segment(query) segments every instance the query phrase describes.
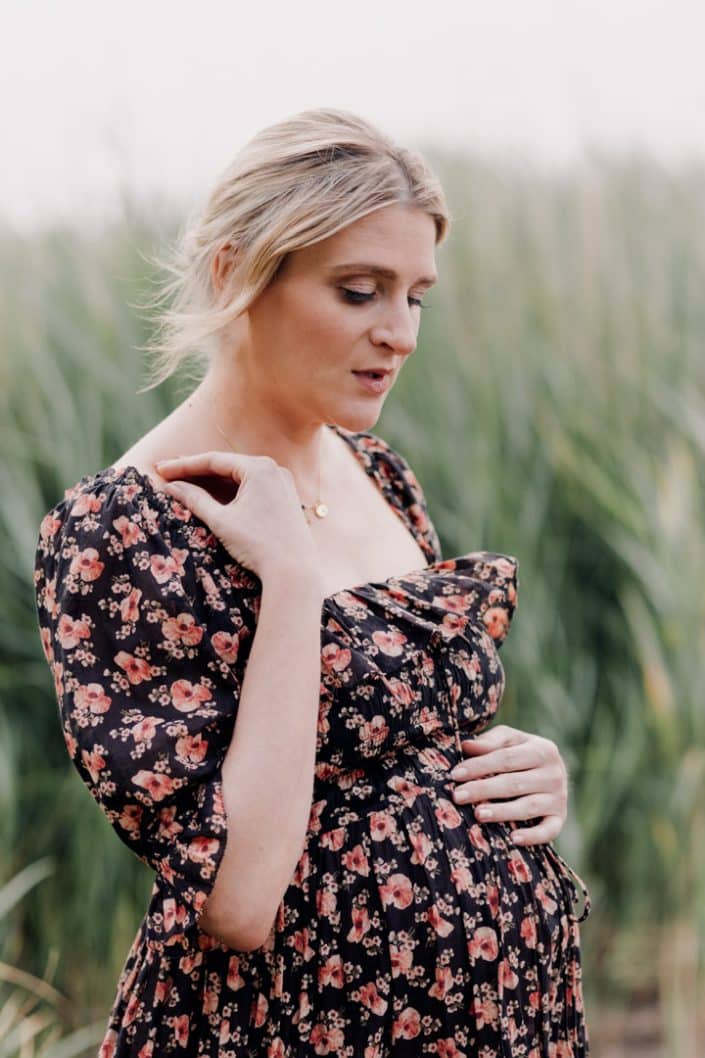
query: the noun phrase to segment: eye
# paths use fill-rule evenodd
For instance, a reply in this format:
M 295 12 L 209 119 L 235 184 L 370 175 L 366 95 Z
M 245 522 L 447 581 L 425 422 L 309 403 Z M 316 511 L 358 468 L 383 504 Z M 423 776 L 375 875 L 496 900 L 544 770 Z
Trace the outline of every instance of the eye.
M 352 304 L 361 304 L 366 302 L 375 296 L 374 292 L 370 293 L 357 291 L 347 288 L 341 288 L 342 293 L 345 300 Z M 409 297 L 408 300 L 411 304 L 423 308 L 428 307 L 420 299 Z

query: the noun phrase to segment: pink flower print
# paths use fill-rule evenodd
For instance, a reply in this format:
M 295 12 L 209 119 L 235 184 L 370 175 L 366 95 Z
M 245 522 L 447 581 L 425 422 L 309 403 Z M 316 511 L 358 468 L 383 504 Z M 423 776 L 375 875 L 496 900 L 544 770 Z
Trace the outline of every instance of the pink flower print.
M 462 866 L 455 866 L 450 873 L 450 877 L 454 884 L 457 892 L 469 892 L 473 883 L 473 877 L 471 872 L 468 867 Z
M 507 867 L 514 880 L 520 883 L 525 883 L 531 880 L 531 873 L 525 860 L 519 854 L 511 854 L 507 862 Z
M 413 953 L 410 949 L 400 947 L 394 944 L 390 944 L 389 948 L 390 952 L 390 964 L 392 973 L 392 977 L 406 976 L 413 964 Z
M 153 1041 L 147 1041 L 140 1049 L 138 1053 L 137 1058 L 152 1058 L 153 1054 L 153 1048 L 154 1044 Z
M 371 927 L 371 922 L 368 910 L 363 906 L 354 906 L 350 913 L 352 925 L 345 938 L 351 942 L 359 942 Z
M 174 786 L 173 780 L 164 774 L 145 770 L 141 770 L 133 776 L 132 780 L 134 784 L 147 790 L 153 800 L 158 802 L 173 792 Z
M 201 965 L 203 958 L 202 952 L 198 951 L 188 951 L 179 961 L 179 969 L 183 972 L 188 974 L 195 968 Z
M 440 609 L 454 613 L 461 614 L 465 612 L 467 605 L 467 597 L 463 594 L 458 593 L 450 595 L 437 595 L 433 597 L 433 605 Z
M 125 516 L 121 516 L 112 522 L 112 526 L 120 535 L 123 548 L 134 546 L 137 542 L 145 539 L 144 535 L 140 527 Z
M 117 1033 L 113 1030 L 109 1030 L 102 1042 L 100 1048 L 98 1058 L 114 1058 L 117 1040 Z
M 454 927 L 453 923 L 448 920 L 443 918 L 436 904 L 434 904 L 427 910 L 427 917 L 429 922 L 439 936 L 446 937 L 453 931 Z
M 499 887 L 488 882 L 486 886 L 487 902 L 488 906 L 493 918 L 497 918 L 499 914 L 500 902 Z
M 150 556 L 150 569 L 153 576 L 159 585 L 166 583 L 174 577 L 183 573 L 183 566 L 180 566 L 173 554 L 166 556 L 159 554 Z
M 188 856 L 191 861 L 202 863 L 207 863 L 214 857 L 220 846 L 220 841 L 216 838 L 204 836 L 199 836 L 194 838 L 189 842 L 188 849 Z
M 107 712 L 110 707 L 112 699 L 106 694 L 101 684 L 97 683 L 90 683 L 92 684 L 82 685 L 77 688 L 75 692 L 75 702 L 79 709 L 83 710 L 87 708 L 94 714 L 101 714 Z
M 532 949 L 536 947 L 537 937 L 536 924 L 531 916 L 524 916 L 521 921 L 520 934 L 526 945 Z
M 208 742 L 200 732 L 195 735 L 185 735 L 177 739 L 175 748 L 177 756 L 180 760 L 195 764 L 201 763 L 205 758 L 208 748 Z
M 472 937 L 468 942 L 468 951 L 474 963 L 479 957 L 491 962 L 496 959 L 499 951 L 496 930 L 491 927 L 479 927 L 473 933 Z
M 214 988 L 207 987 L 204 991 L 202 1009 L 205 1014 L 217 1013 L 219 1005 L 219 992 Z
M 413 852 L 410 858 L 412 863 L 423 864 L 433 851 L 433 844 L 428 835 L 423 832 L 410 832 L 409 837 L 410 843 L 413 849 Z
M 389 735 L 389 727 L 384 717 L 379 713 L 360 726 L 359 732 L 361 741 L 372 746 L 378 746 L 382 744 Z
M 175 1018 L 173 1025 L 174 1037 L 177 1043 L 182 1047 L 186 1047 L 188 1042 L 190 1022 L 189 1015 L 185 1014 Z
M 148 662 L 129 653 L 121 650 L 115 657 L 115 662 L 125 673 L 129 682 L 133 685 L 137 685 L 152 678 L 152 669 Z
M 85 582 L 93 582 L 99 578 L 104 568 L 104 563 L 99 560 L 99 552 L 94 548 L 89 547 L 79 552 L 72 560 L 69 568 L 71 574 L 77 574 Z
M 194 683 L 185 679 L 180 679 L 171 684 L 170 693 L 173 706 L 181 712 L 189 713 L 199 708 L 201 704 L 212 700 L 211 691 L 200 682 Z
M 473 846 L 485 854 L 490 853 L 490 846 L 485 837 L 482 827 L 479 824 L 475 823 L 469 827 L 468 833 Z
M 139 836 L 140 829 L 143 810 L 141 805 L 133 804 L 128 804 L 123 808 L 118 821 L 121 827 L 135 839 Z
M 422 792 L 422 787 L 401 775 L 396 775 L 391 777 L 387 782 L 387 786 L 394 790 L 404 801 L 405 805 L 412 806 L 418 794 Z
M 500 640 L 504 639 L 507 633 L 509 624 L 509 617 L 505 609 L 498 607 L 492 607 L 487 609 L 483 616 L 483 621 L 485 626 L 491 637 L 495 640 Z
M 445 798 L 439 797 L 437 806 L 433 811 L 440 825 L 447 829 L 453 829 L 461 824 L 463 820 L 461 816 L 452 803 Z
M 318 1055 L 339 1054 L 344 1044 L 344 1035 L 342 1030 L 338 1028 L 326 1028 L 322 1023 L 317 1023 L 310 1032 L 310 1041 L 314 1046 L 315 1053 Z
M 453 1038 L 448 1037 L 444 1040 L 439 1040 L 436 1045 L 436 1051 L 439 1058 L 467 1058 L 466 1052 L 460 1050 L 456 1042 Z
M 239 651 L 240 641 L 239 636 L 233 634 L 225 631 L 220 631 L 211 636 L 211 643 L 217 655 L 229 664 L 234 664 L 237 660 Z
M 557 903 L 547 892 L 545 888 L 544 882 L 541 881 L 536 884 L 534 889 L 535 895 L 539 900 L 544 908 L 552 915 L 557 909 Z
M 517 975 L 511 967 L 509 961 L 505 958 L 499 963 L 498 970 L 498 981 L 500 989 L 505 988 L 512 989 L 516 989 L 519 983 L 519 979 Z
M 68 614 L 62 614 L 57 625 L 57 638 L 63 650 L 70 649 L 76 647 L 82 640 L 90 638 L 90 629 L 88 624 L 82 620 L 73 620 Z
M 119 609 L 122 623 L 135 623 L 139 618 L 140 613 L 139 608 L 139 602 L 142 596 L 142 591 L 137 588 L 133 588 L 127 597 L 121 601 Z
M 100 776 L 100 772 L 105 768 L 106 762 L 104 757 L 96 750 L 89 752 L 83 749 L 82 754 L 82 760 L 90 776 L 93 783 L 98 783 Z
M 409 878 L 401 872 L 393 873 L 384 883 L 379 885 L 379 890 L 382 901 L 385 906 L 391 905 L 399 909 L 405 909 L 413 902 L 413 889 L 412 884 Z
M 350 649 L 342 647 L 335 643 L 327 643 L 321 651 L 321 657 L 324 668 L 330 672 L 339 672 L 343 671 L 349 667 L 352 655 Z
M 328 848 L 334 851 L 338 851 L 343 846 L 346 834 L 345 827 L 339 827 L 322 835 L 320 839 L 320 843 L 322 847 Z
M 229 961 L 226 983 L 229 988 L 236 991 L 244 987 L 245 981 L 240 972 L 240 956 L 234 954 Z
M 50 538 L 54 536 L 62 524 L 62 520 L 49 513 L 44 516 L 40 524 L 39 536 L 42 543 L 46 544 Z
M 358 844 L 353 849 L 346 852 L 341 856 L 341 861 L 346 868 L 359 874 L 364 877 L 369 876 L 369 863 L 362 845 Z
M 407 641 L 407 637 L 398 630 L 394 629 L 384 630 L 375 630 L 372 634 L 372 640 L 382 653 L 390 657 L 397 657 L 402 653 L 403 647 Z
M 337 894 L 335 890 L 331 888 L 323 888 L 316 891 L 316 908 L 319 916 L 327 917 L 331 917 L 337 912 Z
M 140 998 L 137 992 L 132 992 L 132 994 L 127 1002 L 127 1006 L 125 1009 L 125 1013 L 123 1016 L 123 1025 L 131 1025 L 140 1007 Z
M 442 1001 L 454 985 L 453 974 L 448 966 L 442 966 L 437 964 L 435 968 L 435 983 L 429 987 L 428 992 L 429 995 Z
M 391 693 L 395 701 L 404 706 L 410 705 L 414 700 L 415 694 L 407 680 L 384 676 L 383 681 Z
M 78 495 L 71 507 L 69 514 L 70 517 L 82 517 L 87 514 L 92 513 L 96 513 L 102 509 L 102 500 L 98 497 L 87 493 L 83 493 Z
M 334 954 L 327 959 L 323 965 L 319 966 L 317 976 L 319 985 L 322 986 L 328 985 L 335 988 L 342 989 L 345 981 L 344 969 L 340 954 Z
M 373 1011 L 376 1014 L 381 1015 L 385 1013 L 389 1004 L 379 993 L 376 985 L 373 981 L 361 986 L 359 990 L 359 997 L 362 1005 Z
M 136 743 L 145 742 L 150 742 L 156 735 L 158 726 L 164 722 L 161 718 L 149 717 L 145 717 L 137 723 L 130 729 L 130 733 L 134 739 Z
M 397 828 L 395 819 L 389 812 L 381 811 L 375 811 L 370 813 L 369 820 L 370 833 L 373 840 L 380 841 L 389 837 L 397 832 Z
M 304 961 L 309 961 L 314 954 L 314 950 L 309 943 L 309 938 L 310 930 L 305 927 L 300 930 L 295 931 L 292 938 L 293 947 L 295 951 L 302 955 Z
M 393 1021 L 392 1026 L 391 1038 L 393 1042 L 400 1038 L 405 1039 L 411 1039 L 417 1037 L 421 1030 L 421 1024 L 419 1012 L 414 1007 L 406 1007 L 397 1018 Z
M 498 1024 L 499 1012 L 497 1004 L 491 999 L 482 1000 L 475 998 L 473 1004 L 473 1013 L 477 1024 L 477 1028 L 481 1029 L 488 1025 L 493 1028 L 496 1028 Z
M 54 660 L 54 653 L 51 634 L 50 630 L 43 626 L 40 630 L 40 639 L 43 652 L 50 666 Z
M 268 1000 L 262 992 L 259 992 L 255 1006 L 255 1012 L 254 1023 L 256 1027 L 260 1027 L 266 1022 L 269 1006 Z
M 203 629 L 196 621 L 192 614 L 183 612 L 174 617 L 170 618 L 163 622 L 162 631 L 166 639 L 173 642 L 177 642 L 191 646 L 199 644 L 203 636 Z

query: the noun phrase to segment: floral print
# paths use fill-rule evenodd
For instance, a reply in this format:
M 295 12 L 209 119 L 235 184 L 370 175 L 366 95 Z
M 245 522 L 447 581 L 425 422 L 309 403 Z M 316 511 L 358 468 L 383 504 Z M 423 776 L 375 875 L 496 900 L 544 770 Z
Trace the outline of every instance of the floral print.
M 203 522 L 134 467 L 108 468 L 81 479 L 43 519 L 36 547 L 35 586 L 42 645 L 53 676 L 67 752 L 120 838 L 156 872 L 151 898 L 122 970 L 99 1058 L 148 1058 L 161 1055 L 376 1058 L 437 1055 L 443 1058 L 576 1058 L 589 1054 L 582 995 L 579 926 L 591 907 L 584 883 L 549 844 L 517 847 L 510 840 L 513 823 L 479 823 L 471 805 L 455 805 L 449 772 L 463 757 L 460 741 L 487 726 L 499 708 L 506 678 L 498 654 L 517 604 L 517 559 L 481 550 L 444 560 L 420 485 L 404 457 L 371 432 L 350 433 L 335 426 L 421 547 L 429 562 L 425 569 L 340 591 L 323 600 L 321 616 L 321 687 L 313 800 L 304 846 L 264 946 L 253 951 L 234 951 L 199 927 L 199 917 L 217 874 L 228 833 L 219 770 L 234 728 L 241 684 L 257 625 L 261 582 L 229 555 Z M 584 892 L 584 910 L 577 917 L 575 878 Z

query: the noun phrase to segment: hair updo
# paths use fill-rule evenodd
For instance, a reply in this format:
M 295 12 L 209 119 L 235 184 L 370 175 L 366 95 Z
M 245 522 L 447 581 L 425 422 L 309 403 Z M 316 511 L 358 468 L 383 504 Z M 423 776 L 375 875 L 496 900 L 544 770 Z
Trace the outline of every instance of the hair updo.
M 217 350 L 219 336 L 251 304 L 275 276 L 287 254 L 324 239 L 380 207 L 401 203 L 417 207 L 434 218 L 437 244 L 444 240 L 450 229 L 450 216 L 440 183 L 420 153 L 397 145 L 371 123 L 341 109 L 320 108 L 307 110 L 260 130 L 237 154 L 212 189 L 204 207 L 189 215 L 165 261 L 152 256 L 151 261 L 168 273 L 158 294 L 139 307 L 148 309 L 156 325 L 155 340 L 140 348 L 153 356 L 151 381 L 138 392 L 152 389 L 171 376 L 188 357 L 202 364 Z M 219 293 L 215 291 L 211 278 L 211 266 L 216 253 L 229 247 L 237 250 Z

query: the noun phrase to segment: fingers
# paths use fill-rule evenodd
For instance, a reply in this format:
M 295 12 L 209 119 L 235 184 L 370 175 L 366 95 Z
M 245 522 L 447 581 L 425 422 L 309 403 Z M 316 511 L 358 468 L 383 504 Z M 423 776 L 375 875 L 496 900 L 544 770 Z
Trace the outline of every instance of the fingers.
M 464 760 L 451 770 L 451 777 L 455 779 L 468 780 L 487 775 L 541 767 L 548 763 L 550 755 L 543 744 L 544 740 L 536 737 L 519 742 L 514 742 L 505 747 L 493 748 L 479 756 Z M 461 745 L 465 749 L 466 741 Z
M 509 746 L 518 744 L 537 737 L 505 724 L 500 724 L 481 732 L 470 739 L 462 740 L 461 745 L 464 752 L 474 752 L 483 753 Z
M 479 803 L 474 806 L 474 810 L 477 817 L 481 822 L 502 822 L 533 819 L 547 817 L 554 814 L 552 800 L 548 795 L 538 793 L 501 803 Z
M 535 793 L 544 794 L 553 798 L 554 794 L 549 792 L 554 788 L 550 778 L 543 770 L 535 768 L 529 771 L 514 772 L 462 783 L 454 789 L 453 796 L 456 803 L 467 803 L 502 798 L 516 798 Z M 552 800 L 550 808 L 555 809 L 557 804 Z
M 223 507 L 204 489 L 194 484 L 183 481 L 167 481 L 163 487 L 165 492 L 172 495 L 181 503 L 188 508 L 217 534 L 219 530 L 219 519 L 222 515 Z
M 245 456 L 235 453 L 210 451 L 187 456 L 183 456 L 157 462 L 155 466 L 161 476 L 165 479 L 207 475 L 212 474 L 231 477 L 238 481 L 241 479 L 247 461 L 254 459 L 268 460 L 275 465 L 275 461 L 265 456 Z
M 539 824 L 526 828 L 515 828 L 512 832 L 512 840 L 515 844 L 524 846 L 528 845 L 549 843 L 555 840 L 562 828 L 562 819 L 554 815 L 547 815 Z

